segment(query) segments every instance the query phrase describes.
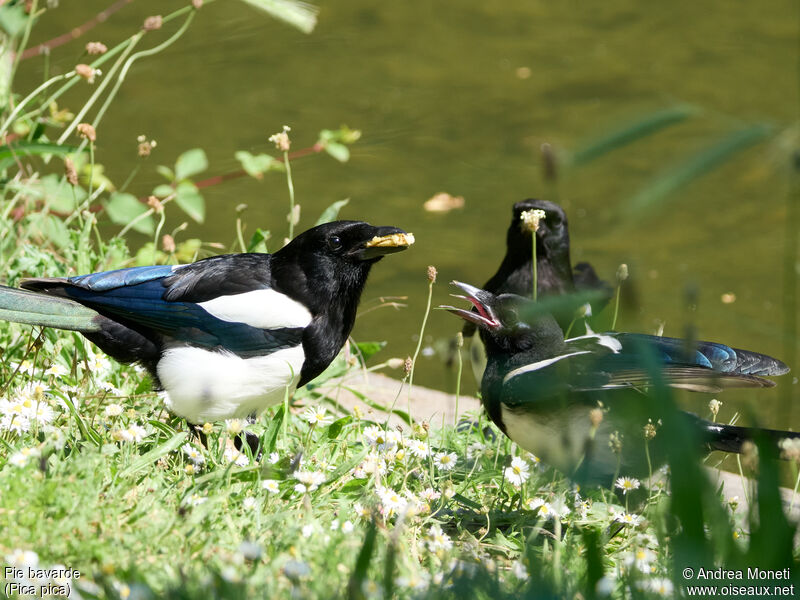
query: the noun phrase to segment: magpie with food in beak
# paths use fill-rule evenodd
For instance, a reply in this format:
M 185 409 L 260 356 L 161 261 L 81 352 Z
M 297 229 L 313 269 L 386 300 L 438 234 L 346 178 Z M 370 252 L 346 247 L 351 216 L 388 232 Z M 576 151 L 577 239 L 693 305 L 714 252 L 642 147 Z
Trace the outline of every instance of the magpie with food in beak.
M 22 280 L 21 289 L 0 287 L 0 319 L 77 331 L 119 362 L 142 364 L 168 395 L 168 409 L 194 424 L 260 413 L 321 373 L 337 355 L 352 330 L 359 301 L 372 266 L 385 255 L 406 249 L 414 240 L 413 235 L 394 227 L 375 227 L 360 221 L 337 221 L 310 228 L 273 254 L 252 253 L 220 255 L 184 265 L 136 267 L 67 278 L 37 278 Z
M 664 385 L 699 392 L 717 393 L 729 387 L 772 387 L 774 382 L 763 377 L 786 374 L 789 369 L 783 362 L 766 355 L 711 342 L 690 343 L 685 340 L 641 334 L 609 332 L 566 339 L 555 319 L 530 300 L 511 294 L 496 295 L 461 282 L 452 282 L 465 293 L 456 297 L 470 301 L 472 309 L 441 306 L 478 327 L 486 348 L 488 361 L 481 387 L 483 405 L 493 422 L 520 446 L 581 483 L 608 485 L 617 473 L 643 477 L 666 460 L 670 441 L 657 434 L 645 449 L 644 426 L 660 418 L 651 391 L 656 380 L 650 363 L 655 362 L 658 378 Z M 740 452 L 744 442 L 763 435 L 775 441 L 800 438 L 799 433 L 739 427 L 709 422 L 689 413 L 681 413 L 688 427 L 695 432 L 699 444 L 709 450 Z M 648 465 L 648 450 L 653 463 Z

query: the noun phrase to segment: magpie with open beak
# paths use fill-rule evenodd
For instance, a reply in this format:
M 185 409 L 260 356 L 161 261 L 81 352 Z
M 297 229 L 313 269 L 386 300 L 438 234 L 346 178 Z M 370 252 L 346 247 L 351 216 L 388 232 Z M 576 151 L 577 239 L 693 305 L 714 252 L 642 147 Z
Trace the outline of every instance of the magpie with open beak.
M 783 362 L 765 355 L 711 342 L 690 343 L 684 340 L 640 334 L 608 332 L 566 339 L 555 319 L 530 300 L 511 294 L 496 295 L 461 282 L 452 282 L 465 293 L 456 297 L 470 301 L 472 309 L 441 306 L 478 327 L 489 358 L 481 386 L 483 406 L 496 425 L 521 447 L 583 484 L 609 484 L 616 473 L 633 476 L 647 476 L 648 468 L 643 431 L 650 419 L 656 424 L 660 413 L 650 393 L 657 378 L 667 386 L 701 392 L 715 393 L 730 387 L 771 387 L 775 383 L 763 377 L 785 374 L 789 369 Z M 738 427 L 709 422 L 689 413 L 681 414 L 703 448 L 740 453 L 744 442 L 762 434 L 776 442 L 800 437 L 799 433 Z M 669 439 L 656 435 L 648 444 L 653 469 L 664 461 L 669 451 Z M 614 438 L 621 441 L 614 450 Z
M 310 228 L 273 254 L 249 253 L 216 256 L 185 265 L 136 267 L 67 278 L 39 278 L 23 280 L 20 289 L 0 287 L 0 319 L 78 331 L 120 363 L 141 363 L 168 395 L 168 409 L 194 424 L 260 413 L 321 373 L 337 355 L 352 330 L 360 297 L 372 266 L 385 255 L 404 250 L 414 242 L 412 235 L 394 227 L 375 227 L 359 221 L 337 221 Z

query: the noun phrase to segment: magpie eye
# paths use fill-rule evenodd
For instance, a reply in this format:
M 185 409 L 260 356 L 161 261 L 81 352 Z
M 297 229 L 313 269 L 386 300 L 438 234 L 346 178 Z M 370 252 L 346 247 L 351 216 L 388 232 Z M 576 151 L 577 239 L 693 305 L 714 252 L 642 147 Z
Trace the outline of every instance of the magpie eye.
M 341 239 L 337 236 L 331 236 L 328 240 L 328 248 L 334 251 L 337 251 L 341 249 L 343 245 Z

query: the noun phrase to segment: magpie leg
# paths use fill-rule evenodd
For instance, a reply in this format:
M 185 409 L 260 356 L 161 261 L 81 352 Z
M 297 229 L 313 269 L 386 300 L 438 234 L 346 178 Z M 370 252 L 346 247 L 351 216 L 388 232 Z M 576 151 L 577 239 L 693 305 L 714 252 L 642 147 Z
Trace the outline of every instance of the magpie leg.
M 251 454 L 256 461 L 260 460 L 262 454 L 260 446 L 260 438 L 253 433 L 245 430 L 233 440 L 235 448 L 241 452 L 245 443 L 250 448 Z M 254 423 L 257 417 L 254 412 L 247 417 L 247 423 Z
M 208 450 L 208 441 L 207 436 L 203 430 L 201 425 L 192 424 L 187 421 L 187 425 L 188 425 L 190 429 L 193 429 L 200 443 Z

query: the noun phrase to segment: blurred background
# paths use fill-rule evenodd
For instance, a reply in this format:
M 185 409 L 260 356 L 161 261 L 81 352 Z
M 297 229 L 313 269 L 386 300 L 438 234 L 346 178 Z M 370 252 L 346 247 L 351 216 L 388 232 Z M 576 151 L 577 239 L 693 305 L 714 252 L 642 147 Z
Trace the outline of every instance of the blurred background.
M 165 52 L 136 63 L 98 131 L 97 156 L 111 180 L 122 183 L 137 163 L 137 136 L 144 135 L 158 142 L 128 191 L 144 197 L 162 180 L 155 165 L 172 165 L 181 152 L 198 146 L 206 150 L 211 167 L 197 179 L 240 170 L 235 151 L 277 153 L 267 137 L 289 124 L 294 150 L 313 146 L 321 129 L 347 125 L 364 133 L 344 165 L 321 153 L 299 158 L 292 165 L 297 202 L 303 207 L 299 230 L 307 228 L 334 201 L 350 198 L 340 217 L 402 227 L 416 235 L 417 244 L 407 252 L 387 258 L 373 270 L 361 309 L 376 308 L 381 297 L 407 296 L 405 309 L 381 308 L 361 315 L 353 336 L 360 341 L 385 340 L 390 344 L 377 358 L 404 357 L 413 353 L 426 304 L 428 264 L 438 268 L 433 305 L 449 301 L 451 279 L 483 284 L 501 262 L 512 203 L 532 196 L 561 202 L 569 215 L 574 261 L 588 260 L 611 283 L 619 263 L 630 265 L 617 329 L 682 336 L 692 324 L 698 337 L 771 354 L 791 362 L 793 371 L 773 390 L 725 394 L 721 420 L 757 407 L 761 424 L 798 428 L 800 409 L 791 413 L 791 399 L 800 400 L 796 302 L 800 260 L 789 242 L 797 224 L 788 207 L 799 196 L 791 157 L 798 145 L 798 6 L 790 0 L 769 0 L 759 3 L 679 0 L 645 5 L 633 0 L 593 3 L 531 1 L 507 3 L 466 0 L 456 2 L 339 0 L 321 2 L 317 29 L 307 36 L 239 2 L 218 1 L 203 7 L 185 36 Z M 202 189 L 209 212 L 204 224 L 192 224 L 179 238 L 197 237 L 233 248 L 237 204 L 246 203 L 247 236 L 258 227 L 272 232 L 271 251 L 287 233 L 288 197 L 283 173 L 267 173 L 262 181 L 244 177 Z M 50 73 L 67 72 L 83 61 L 86 41 L 101 41 L 111 47 L 136 31 L 147 16 L 167 13 L 187 3 L 168 0 L 134 0 L 84 37 L 52 51 Z M 454 316 L 435 310 L 429 319 L 415 382 L 452 392 L 455 374 L 445 368 L 442 350 L 462 324 Z M 61 1 L 34 30 L 34 45 L 80 25 L 111 4 L 110 0 Z M 22 61 L 17 91 L 33 89 L 43 78 L 43 57 Z M 426 211 L 422 205 L 440 191 L 464 199 L 463 207 L 444 213 Z M 143 48 L 169 36 L 179 24 L 173 21 L 144 41 Z M 549 144 L 556 162 L 555 174 L 545 175 L 542 144 Z M 684 402 L 705 416 L 707 398 L 695 396 Z M 473 394 L 477 387 L 466 368 L 461 390 Z M 186 218 L 175 209 L 164 231 L 170 231 Z

